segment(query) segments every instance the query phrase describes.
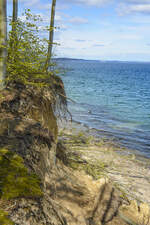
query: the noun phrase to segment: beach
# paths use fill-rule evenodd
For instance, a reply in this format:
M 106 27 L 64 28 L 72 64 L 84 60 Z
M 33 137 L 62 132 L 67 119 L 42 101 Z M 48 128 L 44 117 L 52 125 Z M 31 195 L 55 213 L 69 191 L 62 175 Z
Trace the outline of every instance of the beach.
M 65 144 L 67 152 L 67 157 L 70 157 L 70 164 L 72 168 L 79 170 L 85 170 L 86 173 L 92 175 L 94 179 L 98 179 L 102 177 L 106 177 L 111 180 L 115 187 L 119 189 L 121 197 L 126 201 L 136 199 L 138 203 L 144 202 L 150 205 L 150 160 L 143 156 L 131 149 L 124 148 L 120 146 L 112 140 L 94 137 L 92 134 L 92 130 L 89 130 L 88 128 L 76 123 L 67 122 L 63 124 L 60 130 L 59 139 Z

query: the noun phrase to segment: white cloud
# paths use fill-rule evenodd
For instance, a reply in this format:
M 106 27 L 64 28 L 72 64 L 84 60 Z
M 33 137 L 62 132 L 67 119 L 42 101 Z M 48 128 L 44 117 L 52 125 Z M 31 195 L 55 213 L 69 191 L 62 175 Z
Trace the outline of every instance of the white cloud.
M 70 19 L 69 22 L 75 24 L 84 24 L 88 23 L 88 20 L 84 18 L 80 17 L 74 17 Z
M 112 1 L 113 0 L 62 0 L 63 2 L 63 4 L 68 3 L 73 4 L 71 3 L 78 4 L 79 4 L 91 6 L 99 6 L 103 5 Z
M 39 9 L 46 10 L 50 10 L 51 8 L 51 3 L 47 3 L 49 4 L 40 4 L 37 6 Z
M 57 53 L 59 57 L 61 55 L 66 57 L 85 58 L 90 58 L 97 59 L 95 58 L 108 59 L 116 59 L 129 60 L 127 59 L 133 60 L 137 59 L 136 55 L 142 60 L 146 59 L 146 54 L 149 54 L 149 49 L 146 44 L 145 47 L 143 43 L 149 43 L 148 38 L 150 34 L 148 27 L 139 26 L 134 28 L 129 26 L 129 30 L 127 24 L 124 25 L 120 24 L 122 31 L 118 31 L 118 30 L 111 26 L 108 29 L 101 27 L 101 29 L 93 30 L 93 32 L 87 29 L 76 27 L 77 28 L 72 27 L 68 27 L 68 29 L 60 33 L 59 40 L 61 45 L 57 47 Z M 93 38 L 94 35 L 94 40 Z
M 126 3 L 120 3 L 117 9 L 118 12 L 120 16 L 127 14 L 135 13 L 150 14 L 150 1 L 148 0 L 149 1 L 145 0 L 146 1 L 142 0 L 144 1 L 136 0 L 128 0 L 128 2 Z
M 133 4 L 148 4 L 150 1 L 148 0 L 127 0 L 126 2 Z
M 57 4 L 58 9 L 62 9 L 67 7 L 67 4 L 73 4 L 71 3 L 78 4 L 92 6 L 100 6 L 110 2 L 114 0 L 60 0 L 61 4 L 60 5 L 59 0 Z M 51 3 L 49 3 L 43 4 L 43 1 L 37 0 L 20 0 L 20 2 L 25 4 L 28 7 L 36 6 L 36 8 L 39 8 L 45 10 L 49 10 L 51 7 Z
M 76 2 L 78 2 L 82 4 L 86 4 L 92 6 L 99 6 L 104 4 L 110 2 L 110 0 L 76 0 Z
M 31 7 L 35 5 L 36 7 L 39 3 L 40 5 L 40 0 L 21 0 L 18 2 L 23 3 L 27 6 L 30 7 Z
M 130 9 L 129 7 L 130 12 L 135 12 L 146 13 L 150 13 L 150 4 L 139 4 L 137 5 L 131 5 Z

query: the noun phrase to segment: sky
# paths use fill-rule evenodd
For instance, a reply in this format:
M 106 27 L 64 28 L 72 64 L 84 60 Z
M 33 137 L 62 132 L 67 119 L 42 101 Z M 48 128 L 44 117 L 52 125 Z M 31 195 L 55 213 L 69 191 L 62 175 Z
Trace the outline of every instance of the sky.
M 106 60 L 136 61 L 150 61 L 150 0 L 57 0 L 56 7 L 56 11 L 55 24 L 56 28 L 55 33 L 55 41 L 60 45 L 54 46 L 54 54 L 58 57 L 65 57 L 83 59 Z M 34 14 L 40 14 L 43 19 L 45 24 L 48 25 L 50 19 L 51 0 L 19 0 L 19 17 L 28 7 Z M 12 14 L 12 0 L 8 0 L 8 15 Z M 41 35 L 46 35 L 41 32 Z

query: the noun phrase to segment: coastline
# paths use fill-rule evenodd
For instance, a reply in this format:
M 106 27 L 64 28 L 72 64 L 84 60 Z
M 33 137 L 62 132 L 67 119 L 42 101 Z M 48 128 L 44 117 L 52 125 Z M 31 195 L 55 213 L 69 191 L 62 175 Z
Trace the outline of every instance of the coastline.
M 76 135 L 81 132 L 82 134 L 82 132 L 88 137 L 93 137 L 95 140 L 96 141 L 102 140 L 108 143 L 111 143 L 116 149 L 115 151 L 122 155 L 128 156 L 129 155 L 135 155 L 136 158 L 142 161 L 145 160 L 150 160 L 150 155 L 146 154 L 140 150 L 134 149 L 127 147 L 124 145 L 112 135 L 113 136 L 108 136 L 108 134 L 105 135 L 105 131 L 102 131 L 100 135 L 96 132 L 100 130 L 99 129 L 93 128 L 91 128 L 81 122 L 74 120 L 70 120 L 64 121 L 64 120 L 60 122 L 58 122 L 58 124 L 60 132 L 63 130 L 70 132 L 74 135 Z
M 150 83 L 149 74 L 150 68 L 148 64 L 122 63 L 114 63 L 110 62 L 104 63 L 78 61 L 60 61 L 60 65 L 69 70 L 66 74 L 62 76 L 67 96 L 75 101 L 75 102 L 68 101 L 68 109 L 73 115 L 73 119 L 89 126 L 98 135 L 107 136 L 115 139 L 127 148 L 138 150 L 142 154 L 150 158 L 150 147 L 149 143 L 150 131 L 149 110 L 150 106 L 149 95 L 149 87 Z
M 131 200 L 136 199 L 138 203 L 144 202 L 150 205 L 150 164 L 149 159 L 139 154 L 133 150 L 122 147 L 117 143 L 112 140 L 94 137 L 92 130 L 89 130 L 88 127 L 83 126 L 74 122 L 67 122 L 62 124 L 60 129 L 59 138 L 65 145 L 68 152 L 67 154 L 71 156 L 71 166 L 73 169 L 84 170 L 91 175 L 93 175 L 94 180 L 100 177 L 105 177 L 109 178 L 114 185 L 121 191 L 123 200 Z M 87 170 L 87 165 L 92 166 Z M 92 172 L 91 168 L 95 171 Z

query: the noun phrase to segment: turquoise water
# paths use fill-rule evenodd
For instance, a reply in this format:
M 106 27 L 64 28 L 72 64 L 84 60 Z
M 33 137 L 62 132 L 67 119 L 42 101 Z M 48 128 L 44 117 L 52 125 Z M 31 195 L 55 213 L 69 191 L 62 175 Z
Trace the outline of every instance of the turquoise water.
M 132 149 L 139 150 L 144 155 L 150 157 L 150 63 L 139 63 L 117 62 L 103 62 L 97 61 L 75 60 L 62 60 L 58 60 L 60 67 L 66 68 L 66 73 L 62 76 L 68 97 L 73 99 L 76 103 L 69 103 L 69 108 L 73 116 L 74 120 L 82 123 L 90 128 L 95 128 L 98 135 L 100 135 L 113 138 L 124 146 Z

